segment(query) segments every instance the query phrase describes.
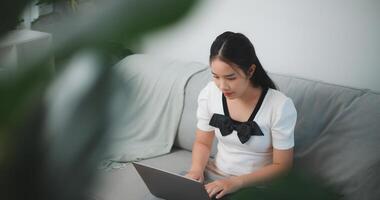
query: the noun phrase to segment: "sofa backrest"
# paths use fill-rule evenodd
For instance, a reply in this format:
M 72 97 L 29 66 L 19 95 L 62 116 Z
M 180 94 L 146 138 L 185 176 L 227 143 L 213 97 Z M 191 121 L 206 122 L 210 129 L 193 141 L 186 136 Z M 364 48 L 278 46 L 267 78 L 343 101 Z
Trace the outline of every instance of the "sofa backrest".
M 298 113 L 298 117 L 295 132 L 295 167 L 309 171 L 321 177 L 327 185 L 333 186 L 348 199 L 378 199 L 380 196 L 380 173 L 380 158 L 379 154 L 375 153 L 380 146 L 380 94 L 372 92 L 368 90 L 361 90 L 298 78 L 293 78 L 281 75 L 272 74 L 271 76 L 278 85 L 281 90 L 294 101 Z
M 195 137 L 196 125 L 197 121 L 196 117 L 197 103 L 198 94 L 206 85 L 211 79 L 211 73 L 209 69 L 203 71 L 192 76 L 188 82 L 185 89 L 185 95 L 183 112 L 182 113 L 177 136 L 174 145 L 181 148 L 191 151 L 192 147 Z M 212 156 L 214 156 L 216 152 L 216 142 L 214 142 L 213 147 Z
M 327 185 L 334 186 L 338 191 L 345 195 L 345 199 L 377 199 L 380 195 L 380 156 L 376 153 L 380 146 L 380 94 L 365 90 L 356 89 L 299 78 L 276 74 L 269 74 L 273 80 L 282 92 L 292 99 L 298 112 L 298 117 L 295 132 L 295 168 L 306 170 L 322 178 Z M 193 142 L 195 137 L 196 121 L 197 97 L 200 91 L 212 77 L 208 69 L 195 75 L 189 80 L 185 92 L 185 104 L 181 119 L 175 144 L 177 146 L 191 151 Z M 216 149 L 214 143 L 213 156 Z

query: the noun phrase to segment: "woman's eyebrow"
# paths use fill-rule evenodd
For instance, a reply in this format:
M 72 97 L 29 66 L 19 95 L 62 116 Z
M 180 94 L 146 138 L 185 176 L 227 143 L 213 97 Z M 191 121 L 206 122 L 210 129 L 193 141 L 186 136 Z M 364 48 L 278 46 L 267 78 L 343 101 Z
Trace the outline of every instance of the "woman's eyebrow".
M 225 75 L 223 76 L 226 77 L 229 78 L 227 77 L 232 77 L 236 74 L 234 73 Z M 212 73 L 212 74 L 218 76 L 218 75 L 213 72 Z

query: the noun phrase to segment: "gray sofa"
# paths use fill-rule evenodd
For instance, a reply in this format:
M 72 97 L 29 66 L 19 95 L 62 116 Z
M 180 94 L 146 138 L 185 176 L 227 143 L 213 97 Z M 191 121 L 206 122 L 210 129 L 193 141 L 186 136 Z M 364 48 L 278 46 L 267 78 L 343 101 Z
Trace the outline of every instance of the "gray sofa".
M 367 90 L 357 89 L 289 76 L 276 74 L 269 74 L 280 90 L 293 99 L 298 113 L 298 117 L 295 132 L 295 162 L 294 169 L 307 171 L 321 178 L 324 184 L 335 189 L 339 193 L 343 195 L 343 199 L 353 200 L 366 199 L 371 200 L 380 199 L 380 156 L 377 152 L 380 146 L 380 94 Z M 191 151 L 196 129 L 196 119 L 197 97 L 199 92 L 211 78 L 209 70 L 205 70 L 192 76 L 186 84 L 184 104 L 174 145 L 170 153 L 141 161 L 141 162 L 176 173 L 180 173 L 189 169 L 191 162 Z M 125 200 L 156 199 L 149 191 L 131 164 L 127 163 L 122 168 L 101 171 L 94 195 L 94 199 L 111 200 Z M 215 152 L 215 141 L 214 143 L 213 155 Z

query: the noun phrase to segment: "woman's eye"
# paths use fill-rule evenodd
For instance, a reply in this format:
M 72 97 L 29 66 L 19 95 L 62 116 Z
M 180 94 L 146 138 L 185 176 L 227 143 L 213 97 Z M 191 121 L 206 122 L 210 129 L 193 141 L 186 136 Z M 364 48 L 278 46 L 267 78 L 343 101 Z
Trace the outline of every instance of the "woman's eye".
M 235 80 L 235 77 L 231 78 L 226 78 L 229 80 Z
M 220 77 L 214 76 L 213 77 L 213 78 L 218 79 Z

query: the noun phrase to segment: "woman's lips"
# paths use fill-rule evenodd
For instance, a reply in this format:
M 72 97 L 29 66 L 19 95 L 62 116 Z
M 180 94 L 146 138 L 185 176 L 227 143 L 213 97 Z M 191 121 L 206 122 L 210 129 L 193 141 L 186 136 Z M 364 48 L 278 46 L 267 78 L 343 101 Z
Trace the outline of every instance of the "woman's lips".
M 234 92 L 223 92 L 225 96 L 231 96 L 233 93 Z

